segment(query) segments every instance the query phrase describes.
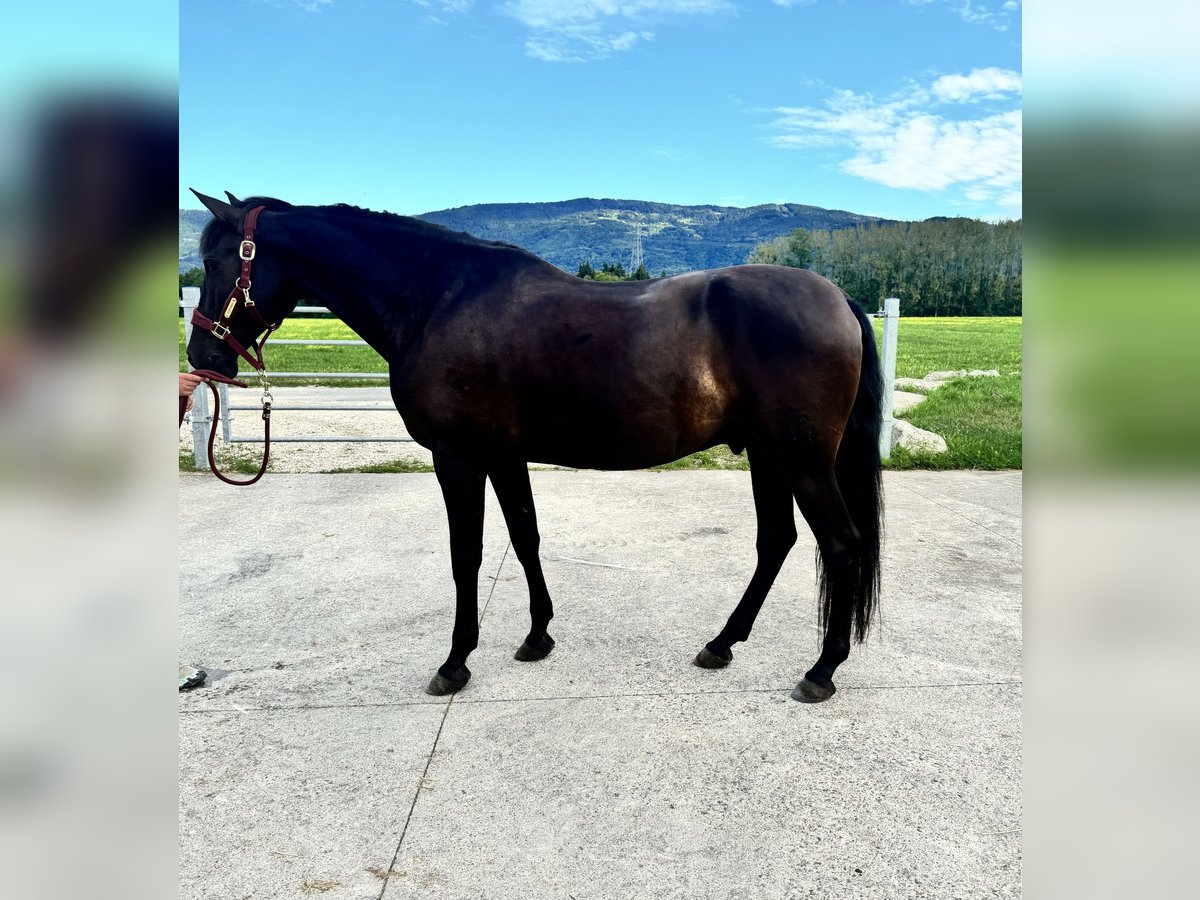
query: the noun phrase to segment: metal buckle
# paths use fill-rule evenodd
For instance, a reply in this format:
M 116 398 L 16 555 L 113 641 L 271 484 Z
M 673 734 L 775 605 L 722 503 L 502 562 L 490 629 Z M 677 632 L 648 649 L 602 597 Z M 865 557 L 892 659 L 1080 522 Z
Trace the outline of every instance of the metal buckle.
M 211 332 L 217 339 L 224 340 L 229 333 L 229 328 L 226 326 L 218 322 L 213 325 Z
M 262 417 L 265 422 L 270 418 L 273 401 L 273 397 L 270 390 L 270 385 L 266 375 L 265 364 L 264 362 L 264 368 L 259 371 L 258 375 L 262 390 Z
M 240 245 L 239 250 L 239 257 L 244 261 L 249 261 L 254 259 L 256 255 L 256 246 L 254 241 L 248 240 L 243 240 Z M 247 246 L 249 249 L 247 252 Z

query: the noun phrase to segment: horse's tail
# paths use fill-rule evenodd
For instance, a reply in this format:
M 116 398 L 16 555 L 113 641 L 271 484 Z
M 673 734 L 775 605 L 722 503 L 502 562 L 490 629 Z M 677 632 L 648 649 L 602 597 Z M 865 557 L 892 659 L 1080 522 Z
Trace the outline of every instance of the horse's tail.
M 851 519 L 861 538 L 846 581 L 853 587 L 853 619 L 855 640 L 860 643 L 866 638 L 876 613 L 880 586 L 880 555 L 883 526 L 883 500 L 879 441 L 882 423 L 882 376 L 872 323 L 858 304 L 847 296 L 846 300 L 860 325 L 862 340 L 862 359 L 856 398 L 839 447 L 835 465 L 836 480 Z M 828 620 L 833 600 L 830 581 L 821 565 L 820 583 L 822 633 Z

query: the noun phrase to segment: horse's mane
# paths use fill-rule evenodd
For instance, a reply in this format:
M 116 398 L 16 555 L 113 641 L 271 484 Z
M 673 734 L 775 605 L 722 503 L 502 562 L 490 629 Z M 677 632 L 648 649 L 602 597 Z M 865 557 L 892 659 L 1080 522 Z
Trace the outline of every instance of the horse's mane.
M 384 211 L 380 212 L 342 203 L 325 206 L 297 206 L 276 198 L 261 196 L 254 196 L 241 201 L 243 210 L 262 205 L 269 211 L 309 211 L 322 214 L 331 218 L 356 221 L 366 224 L 389 224 L 419 236 L 430 237 L 466 246 L 506 249 L 539 259 L 528 251 L 511 243 L 485 240 L 465 232 L 452 230 L 443 226 L 416 218 Z M 199 243 L 201 255 L 211 250 L 221 232 L 229 226 L 214 217 L 203 229 Z

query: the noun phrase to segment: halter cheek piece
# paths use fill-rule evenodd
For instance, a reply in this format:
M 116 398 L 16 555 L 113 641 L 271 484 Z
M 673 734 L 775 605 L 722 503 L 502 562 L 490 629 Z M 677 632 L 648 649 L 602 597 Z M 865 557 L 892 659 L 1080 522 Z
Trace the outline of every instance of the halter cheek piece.
M 272 333 L 278 328 L 278 324 L 270 324 L 263 319 L 250 295 L 252 263 L 256 255 L 256 246 L 253 239 L 258 217 L 265 207 L 257 206 L 246 214 L 243 224 L 243 238 L 238 250 L 241 266 L 241 270 L 217 320 L 211 320 L 197 309 L 193 309 L 192 324 L 210 332 L 214 337 L 225 342 L 253 367 L 259 378 L 263 389 L 264 453 L 259 471 L 248 480 L 240 481 L 229 478 L 218 470 L 213 452 L 216 430 L 220 416 L 220 396 L 214 382 L 246 387 L 245 383 L 225 376 L 212 370 L 197 370 L 193 373 L 204 377 L 213 394 L 214 408 L 208 443 L 208 454 L 211 471 L 222 481 L 237 486 L 251 485 L 258 481 L 266 471 L 270 446 L 270 419 L 272 399 L 266 375 L 263 348 Z M 232 335 L 230 323 L 241 309 L 246 310 L 261 326 L 261 337 L 251 341 L 254 356 Z M 187 398 L 180 397 L 180 421 L 181 425 Z

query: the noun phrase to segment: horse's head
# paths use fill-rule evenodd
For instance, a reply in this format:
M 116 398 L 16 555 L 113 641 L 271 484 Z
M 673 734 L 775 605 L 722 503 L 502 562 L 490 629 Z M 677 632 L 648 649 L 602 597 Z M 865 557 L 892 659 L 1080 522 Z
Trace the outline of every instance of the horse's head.
M 251 348 L 270 323 L 274 327 L 293 311 L 300 297 L 297 289 L 287 276 L 279 252 L 278 213 L 291 207 L 279 201 L 254 199 L 243 202 L 228 193 L 229 203 L 192 191 L 215 217 L 204 229 L 200 243 L 205 275 L 198 311 L 213 322 L 226 322 L 229 335 L 242 347 Z M 187 348 L 188 361 L 195 369 L 209 369 L 233 378 L 238 369 L 238 354 L 231 342 L 218 337 L 226 326 L 222 325 L 215 330 L 194 326 Z M 254 230 L 253 245 L 245 246 L 244 229 L 249 211 L 264 206 Z M 244 281 L 244 262 L 252 255 L 252 275 L 249 286 Z M 272 234 L 272 219 L 277 231 Z

